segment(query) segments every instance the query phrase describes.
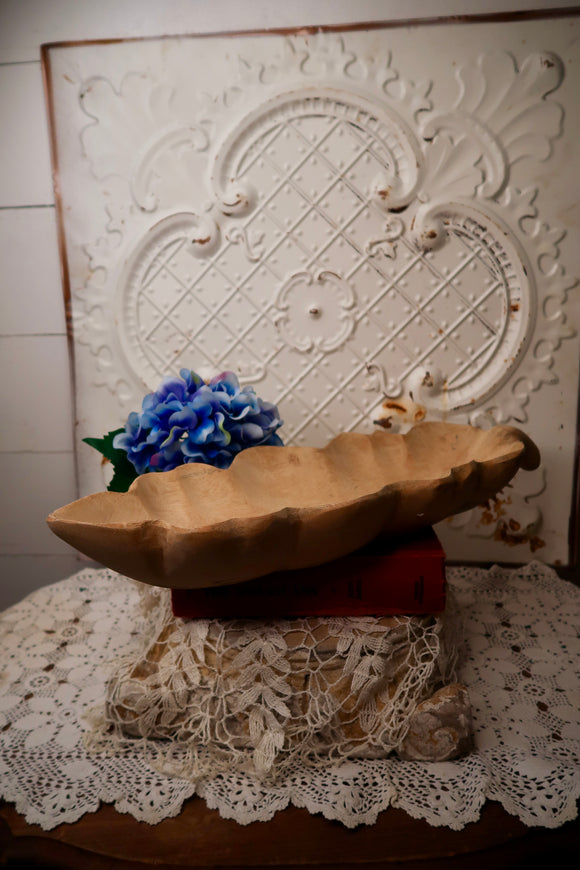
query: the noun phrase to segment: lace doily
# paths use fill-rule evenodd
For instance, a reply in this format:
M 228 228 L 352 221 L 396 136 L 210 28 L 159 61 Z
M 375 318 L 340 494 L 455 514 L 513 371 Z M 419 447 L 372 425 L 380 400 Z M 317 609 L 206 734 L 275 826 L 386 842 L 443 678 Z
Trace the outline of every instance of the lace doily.
M 85 744 L 95 710 L 104 709 L 106 682 L 113 668 L 140 645 L 142 625 L 138 587 L 108 570 L 87 569 L 66 580 L 41 589 L 0 615 L 0 796 L 13 803 L 27 821 L 49 829 L 97 810 L 101 801 L 152 825 L 179 812 L 184 801 L 196 793 L 221 815 L 245 823 L 268 820 L 291 803 L 352 827 L 361 823 L 371 824 L 388 805 L 400 807 L 414 817 L 458 829 L 477 819 L 485 799 L 494 799 L 529 826 L 556 827 L 575 817 L 580 788 L 580 703 L 577 675 L 580 591 L 537 562 L 520 570 L 457 568 L 448 570 L 449 585 L 464 620 L 465 647 L 457 678 L 469 687 L 474 717 L 475 749 L 459 761 L 434 764 L 406 761 L 397 758 L 346 760 L 324 769 L 308 768 L 297 758 L 273 785 L 234 769 L 198 779 L 179 772 L 179 754 L 174 773 L 161 773 L 150 764 L 140 740 L 121 753 L 89 750 Z

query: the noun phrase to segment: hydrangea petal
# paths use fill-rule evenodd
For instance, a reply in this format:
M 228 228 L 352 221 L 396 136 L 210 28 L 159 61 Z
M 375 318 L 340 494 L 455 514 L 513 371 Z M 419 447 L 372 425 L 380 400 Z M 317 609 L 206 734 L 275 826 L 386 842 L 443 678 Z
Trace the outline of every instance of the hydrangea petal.
M 235 373 L 225 371 L 206 384 L 193 370 L 181 369 L 179 377 L 165 377 L 158 390 L 143 397 L 141 415 L 133 412 L 128 417 L 124 432 L 115 437 L 114 446 L 125 451 L 139 474 L 168 470 L 188 462 L 201 462 L 227 468 L 238 452 L 256 444 L 282 444 L 281 439 L 274 434 L 282 424 L 276 406 L 259 399 L 252 387 L 241 387 Z
M 235 395 L 240 389 L 238 378 L 232 371 L 225 371 L 212 379 L 209 384 L 212 389 L 222 389 L 231 396 Z
M 257 442 L 263 439 L 265 435 L 263 428 L 252 422 L 248 422 L 235 426 L 235 437 L 240 440 L 246 442 Z
M 198 425 L 197 429 L 189 432 L 187 441 L 195 445 L 205 444 L 210 439 L 213 434 L 215 429 L 215 425 L 212 419 L 208 418 Z
M 164 441 L 168 434 L 168 430 L 157 425 L 150 429 L 146 436 L 145 443 L 153 445 L 159 445 Z
M 177 445 L 178 450 L 178 443 L 185 430 L 182 427 L 176 426 L 171 429 L 169 433 L 165 439 L 159 446 L 165 451 L 169 448 Z
M 125 451 L 129 450 L 134 440 L 134 436 L 130 434 L 126 433 L 120 433 L 113 437 L 113 447 L 116 449 L 126 450 Z
M 206 418 L 214 409 L 219 407 L 219 400 L 205 384 L 204 387 L 200 388 L 190 402 L 190 407 L 198 414 Z
M 198 447 L 190 443 L 188 438 L 181 446 L 181 452 L 185 458 L 185 462 L 206 462 L 206 457 L 202 450 Z
M 214 440 L 220 445 L 227 446 L 232 440 L 231 434 L 227 431 L 224 425 L 225 421 L 225 417 L 222 413 L 218 412 L 215 416 L 216 432 Z
M 174 427 L 178 426 L 184 429 L 191 429 L 197 427 L 197 416 L 191 407 L 188 405 L 173 413 L 168 420 L 169 426 Z
M 165 377 L 160 386 L 156 392 L 158 399 L 162 401 L 174 399 L 182 402 L 187 399 L 187 385 L 181 378 L 173 377 Z
M 180 375 L 185 383 L 188 394 L 191 397 L 204 383 L 203 379 L 198 374 L 191 370 L 184 368 L 180 370 Z

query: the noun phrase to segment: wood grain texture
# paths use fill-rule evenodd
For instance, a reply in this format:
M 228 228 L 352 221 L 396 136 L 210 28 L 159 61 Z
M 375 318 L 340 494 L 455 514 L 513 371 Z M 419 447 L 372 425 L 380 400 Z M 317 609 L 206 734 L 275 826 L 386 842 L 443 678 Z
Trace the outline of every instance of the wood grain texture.
M 292 570 L 318 565 L 344 556 L 383 534 L 396 535 L 431 525 L 481 504 L 501 490 L 521 468 L 531 470 L 540 464 L 539 450 L 523 432 L 510 426 L 495 426 L 488 430 L 453 423 L 423 422 L 403 435 L 377 431 L 370 435 L 343 432 L 323 448 L 258 446 L 240 452 L 227 470 L 193 462 L 161 474 L 144 474 L 135 480 L 127 493 L 105 492 L 93 494 L 52 512 L 46 521 L 54 533 L 86 555 L 124 575 L 149 584 L 173 588 L 192 588 L 238 583 L 279 570 Z
M 27 867 L 96 870 L 134 870 L 145 867 L 168 868 L 189 868 L 193 870 L 248 868 L 255 870 L 323 867 L 342 870 L 366 867 L 404 868 L 408 870 L 451 868 L 512 870 L 529 865 L 530 857 L 547 860 L 555 867 L 568 867 L 580 844 L 580 824 L 578 819 L 554 830 L 530 829 L 495 803 L 485 804 L 479 821 L 459 831 L 432 827 L 425 822 L 412 819 L 401 810 L 390 809 L 380 815 L 377 824 L 350 830 L 293 806 L 277 814 L 272 821 L 244 826 L 222 818 L 197 797 L 186 803 L 180 816 L 152 826 L 137 822 L 132 816 L 118 814 L 111 806 L 102 806 L 97 813 L 86 815 L 74 825 L 64 825 L 47 832 L 27 823 L 7 804 L 0 804 L 0 867 Z

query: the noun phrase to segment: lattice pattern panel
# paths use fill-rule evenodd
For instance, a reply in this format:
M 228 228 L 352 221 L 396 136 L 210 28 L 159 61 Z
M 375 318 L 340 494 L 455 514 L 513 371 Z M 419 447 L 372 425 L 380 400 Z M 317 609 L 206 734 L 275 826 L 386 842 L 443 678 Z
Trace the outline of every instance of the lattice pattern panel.
M 521 24 L 457 25 L 296 37 L 233 37 L 56 47 L 47 52 L 75 340 L 79 439 L 118 426 L 162 377 L 187 366 L 208 377 L 229 368 L 282 410 L 284 442 L 320 446 L 341 431 L 371 431 L 377 422 L 399 431 L 422 419 L 449 419 L 484 426 L 510 421 L 532 434 L 545 457 L 539 472 L 523 476 L 497 502 L 452 520 L 439 529 L 450 558 L 567 561 L 578 378 L 578 298 L 573 289 L 580 262 L 566 231 L 573 226 L 575 206 L 560 159 L 578 171 L 579 117 L 570 52 L 577 34 L 578 18 Z M 79 449 L 81 492 L 103 488 L 102 472 L 84 447 Z

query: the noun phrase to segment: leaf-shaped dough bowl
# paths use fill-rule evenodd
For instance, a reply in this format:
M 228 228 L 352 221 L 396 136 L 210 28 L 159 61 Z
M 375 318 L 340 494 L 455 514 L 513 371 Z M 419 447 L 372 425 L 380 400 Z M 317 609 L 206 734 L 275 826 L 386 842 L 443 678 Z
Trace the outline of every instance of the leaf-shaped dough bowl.
M 226 471 L 202 464 L 188 464 L 169 472 L 146 474 L 136 479 L 127 493 L 103 492 L 87 496 L 52 513 L 47 520 L 53 532 L 86 555 L 120 573 L 149 584 L 175 588 L 191 588 L 240 582 L 276 571 L 311 566 L 340 557 L 360 547 L 382 533 L 396 534 L 434 523 L 482 503 L 504 487 L 520 467 L 531 470 L 539 465 L 539 450 L 527 436 L 512 427 L 498 426 L 486 431 L 464 425 L 424 421 L 403 435 L 379 431 L 370 435 L 342 433 L 323 448 L 259 446 L 242 451 Z

